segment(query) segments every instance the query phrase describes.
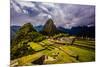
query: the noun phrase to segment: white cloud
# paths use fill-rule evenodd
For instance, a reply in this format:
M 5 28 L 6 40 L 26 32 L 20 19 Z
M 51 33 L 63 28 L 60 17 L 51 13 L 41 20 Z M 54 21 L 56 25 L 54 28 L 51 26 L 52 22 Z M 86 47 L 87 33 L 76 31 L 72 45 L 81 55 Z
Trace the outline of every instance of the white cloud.
M 11 4 L 12 4 L 11 8 L 13 8 L 17 13 L 21 15 L 21 20 L 19 17 L 19 19 L 20 24 L 23 20 L 24 17 L 26 19 L 24 20 L 30 21 L 30 20 L 35 22 L 32 24 L 39 24 L 37 23 L 38 21 L 40 25 L 41 24 L 45 23 L 45 22 L 48 18 L 52 17 L 52 18 L 57 26 L 61 26 L 60 25 L 65 27 L 66 28 L 70 28 L 74 26 L 84 25 L 88 25 L 89 23 L 91 26 L 91 22 L 93 25 L 95 11 L 94 6 L 84 5 L 78 5 L 68 4 L 64 4 L 48 3 L 34 3 L 30 1 L 30 2 L 21 1 L 15 0 L 13 1 L 11 0 Z M 29 10 L 28 11 L 28 9 L 32 10 L 30 11 L 34 13 L 29 13 Z M 18 20 L 18 17 L 17 16 L 13 18 Z M 29 15 L 27 14 L 31 14 L 35 16 L 34 17 Z M 27 8 L 29 8 L 27 9 L 25 9 L 25 7 Z M 16 15 L 18 14 L 13 14 Z M 92 18 L 90 17 L 93 16 Z
M 20 7 L 19 7 L 11 0 L 11 5 L 12 3 L 11 8 L 15 9 L 16 12 L 20 13 L 21 11 Z
M 28 14 L 28 10 L 27 12 L 24 8 L 23 11 L 25 14 Z
M 40 9 L 41 10 L 46 12 L 49 13 L 48 9 L 44 6 L 42 5 L 38 5 Z
M 28 1 L 26 1 L 14 0 L 21 5 L 23 8 L 24 6 L 31 7 L 35 7 L 35 4 L 32 3 Z
M 48 15 L 49 20 L 51 18 L 53 17 L 50 15 Z
M 19 13 L 23 13 L 28 14 L 28 12 L 25 8 L 25 7 L 30 8 L 32 9 L 30 10 L 34 10 L 39 11 L 39 9 L 37 9 L 34 3 L 27 1 L 29 2 L 25 1 L 15 0 L 11 0 L 11 4 L 12 4 L 11 8 L 12 8 Z
M 52 3 L 43 3 L 41 4 L 47 7 L 54 7 L 56 6 Z
M 49 14 L 41 13 L 37 16 L 39 17 L 43 17 L 48 15 Z

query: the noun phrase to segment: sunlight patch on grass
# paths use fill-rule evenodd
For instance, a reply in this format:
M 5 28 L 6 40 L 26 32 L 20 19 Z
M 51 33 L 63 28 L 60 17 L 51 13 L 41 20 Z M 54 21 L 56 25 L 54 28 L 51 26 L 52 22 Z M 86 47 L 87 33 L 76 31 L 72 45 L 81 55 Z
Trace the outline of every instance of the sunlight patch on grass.
M 83 49 L 76 47 L 72 46 L 68 46 L 69 49 L 76 52 L 79 56 L 79 61 L 85 62 L 94 61 L 95 61 L 95 51 L 92 51 Z
M 29 47 L 32 47 L 33 50 L 38 51 L 44 49 L 44 47 L 43 47 L 37 43 L 31 42 L 27 43 L 31 46 Z
M 30 62 L 32 62 L 36 60 L 42 56 L 43 56 L 43 53 L 42 52 L 38 52 L 38 53 L 31 55 L 25 56 L 19 59 L 18 61 L 19 65 L 24 65 Z

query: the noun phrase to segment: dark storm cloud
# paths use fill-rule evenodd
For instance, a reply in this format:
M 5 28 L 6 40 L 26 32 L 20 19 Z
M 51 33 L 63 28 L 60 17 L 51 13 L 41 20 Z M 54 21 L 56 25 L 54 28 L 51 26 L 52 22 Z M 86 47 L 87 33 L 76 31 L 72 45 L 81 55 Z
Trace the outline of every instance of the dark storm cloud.
M 62 26 L 66 28 L 70 28 L 74 26 L 81 26 L 85 25 L 86 26 L 91 25 L 89 26 L 94 25 L 95 25 L 95 6 L 91 5 L 83 5 L 67 4 L 63 4 L 49 3 L 33 2 L 29 2 L 14 0 L 15 1 L 11 0 L 11 24 L 14 25 L 14 24 L 17 25 L 23 25 L 25 23 L 30 22 L 34 25 L 44 24 L 48 18 L 52 18 L 57 26 Z

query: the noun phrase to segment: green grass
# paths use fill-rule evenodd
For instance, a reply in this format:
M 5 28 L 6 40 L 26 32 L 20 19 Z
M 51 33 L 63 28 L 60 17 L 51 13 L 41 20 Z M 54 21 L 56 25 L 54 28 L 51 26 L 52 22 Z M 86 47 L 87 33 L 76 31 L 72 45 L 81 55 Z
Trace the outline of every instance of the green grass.
M 89 61 L 95 61 L 95 51 L 93 50 L 92 51 L 89 49 L 89 50 L 83 49 L 83 48 L 75 47 L 75 46 L 65 46 L 63 45 L 62 46 L 60 45 L 60 47 L 62 47 L 63 50 L 66 51 L 66 53 L 68 53 L 69 55 L 66 56 L 66 54 L 63 51 L 59 50 L 57 51 L 55 49 L 52 49 L 52 51 L 47 51 L 46 53 L 47 53 L 47 55 L 51 56 L 52 55 L 52 53 L 58 52 L 59 51 L 60 53 L 63 53 L 59 55 L 59 57 L 61 59 L 62 57 L 61 55 L 65 56 L 63 58 L 65 58 L 56 63 L 65 63 L 65 62 L 78 62 L 76 61 L 76 58 L 72 58 L 72 56 L 77 56 L 78 55 L 79 56 L 79 60 L 78 61 L 80 61 L 80 62 L 89 62 Z M 94 41 L 88 41 L 89 40 L 77 41 L 78 44 L 80 44 L 81 43 L 82 45 L 86 45 L 89 46 L 89 45 L 86 44 L 90 44 L 90 45 L 96 43 Z M 46 44 L 50 43 L 50 41 L 46 40 L 44 42 L 46 42 Z M 59 48 L 59 45 L 58 45 Z M 72 59 L 69 58 L 72 58 Z M 69 55 L 71 55 L 69 56 Z M 72 59 L 74 59 L 72 60 Z M 82 43 L 83 43 L 83 44 Z M 57 45 L 56 45 L 57 46 Z M 54 48 L 55 48 L 55 47 Z M 70 59 L 70 60 L 69 59 Z M 74 61 L 73 61 L 74 60 Z
M 31 46 L 33 50 L 38 51 L 43 49 L 45 48 L 40 45 L 40 44 L 32 42 L 27 43 L 30 45 L 30 48 Z
M 70 56 L 61 50 L 58 49 L 58 48 L 54 48 L 56 49 L 52 49 L 51 51 L 46 51 L 44 54 L 48 56 L 54 57 L 53 53 L 54 54 L 60 53 L 56 56 L 56 61 L 55 61 L 49 62 L 51 61 L 45 63 L 48 64 L 52 64 L 50 63 L 56 64 L 61 63 L 65 63 L 78 62 L 76 59 Z
M 91 46 L 95 46 L 95 41 L 91 41 L 85 40 L 76 40 L 75 43 L 76 44 L 86 45 Z
M 46 45 L 51 45 L 52 43 L 48 40 L 46 39 L 41 42 L 44 43 Z
M 50 50 L 48 50 L 45 52 L 45 55 L 52 56 L 52 53 L 56 53 L 59 52 L 60 54 L 58 55 L 58 58 L 60 59 L 56 62 L 55 63 L 67 63 L 67 62 L 77 62 L 80 61 L 80 62 L 89 62 L 89 61 L 95 61 L 95 51 L 94 50 L 86 50 L 87 49 L 79 48 L 79 47 L 75 47 L 75 46 L 66 46 L 66 45 L 62 45 L 62 46 L 61 45 L 60 46 L 59 45 L 57 46 L 57 44 L 56 44 L 57 47 L 61 47 L 61 49 L 63 49 L 66 52 L 67 52 L 65 53 L 62 50 L 59 50 L 54 46 L 55 44 L 54 45 L 52 44 L 52 46 L 48 46 L 48 48 L 50 48 Z M 80 40 L 80 41 L 77 41 L 78 44 L 86 45 L 89 46 L 88 44 L 90 44 L 91 47 L 91 44 L 94 44 L 95 42 L 94 41 L 83 40 L 84 41 Z M 47 45 L 50 44 L 50 41 L 49 40 L 45 40 L 41 42 L 45 43 Z M 79 56 L 79 60 L 77 61 L 76 58 L 74 57 Z M 66 54 L 66 53 L 68 53 Z M 60 61 L 59 60 L 60 60 Z
M 87 50 L 94 49 L 95 49 L 95 41 L 85 40 L 77 40 L 73 43 L 76 45 L 81 47 L 84 46 L 82 47 L 87 47 L 89 49 Z
M 80 62 L 84 62 L 95 61 L 95 51 L 87 50 L 76 47 L 72 46 L 68 46 L 67 48 L 71 50 L 76 52 L 79 56 L 79 60 Z
M 74 51 L 70 50 L 67 46 L 62 46 L 61 49 L 62 49 L 68 54 L 71 56 L 76 57 L 78 54 Z
M 36 60 L 42 56 L 43 56 L 43 52 L 42 54 L 43 51 L 39 52 L 38 53 L 26 56 L 23 57 L 18 60 L 18 64 L 19 63 L 18 65 L 25 65 L 26 64 L 32 62 Z
M 86 62 L 95 61 L 95 50 L 92 50 L 88 49 L 90 48 L 86 49 L 80 47 L 72 46 L 68 45 L 70 46 L 67 45 L 57 44 L 53 42 L 51 44 L 51 41 L 47 39 L 45 40 L 44 40 L 38 43 L 30 42 L 27 44 L 30 45 L 30 48 L 31 46 L 33 50 L 38 51 L 37 53 L 31 55 L 25 56 L 21 58 L 20 59 L 19 61 L 20 65 L 23 65 L 32 61 L 35 61 L 36 60 L 43 55 L 49 56 L 54 58 L 54 56 L 56 60 L 52 61 L 48 61 L 44 63 L 47 64 L 58 64 L 67 63 L 71 63 L 75 62 L 73 63 L 78 62 Z M 94 44 L 94 41 L 80 40 L 79 40 L 74 43 L 76 43 L 84 45 L 90 44 Z M 77 61 L 76 56 L 78 56 L 79 57 Z M 53 54 L 58 54 L 56 56 Z M 43 43 L 43 45 L 40 44 Z M 42 50 L 43 49 L 45 50 Z M 40 50 L 42 51 L 39 51 Z

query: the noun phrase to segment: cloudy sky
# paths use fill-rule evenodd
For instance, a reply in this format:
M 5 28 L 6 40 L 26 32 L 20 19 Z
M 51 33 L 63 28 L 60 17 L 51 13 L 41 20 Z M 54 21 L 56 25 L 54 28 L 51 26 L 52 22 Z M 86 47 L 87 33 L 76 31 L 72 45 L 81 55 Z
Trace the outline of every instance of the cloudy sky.
M 34 25 L 32 26 L 44 25 L 45 23 L 48 19 L 48 18 L 52 18 L 54 22 L 56 25 L 57 26 L 61 26 L 65 28 L 69 28 L 77 26 L 94 26 L 95 24 L 95 6 L 91 5 L 86 5 L 70 4 L 54 3 L 37 2 L 27 1 L 11 0 L 11 8 L 10 6 L 11 11 L 10 15 L 11 21 L 11 25 L 20 25 L 20 26 L 28 22 L 30 22 Z

